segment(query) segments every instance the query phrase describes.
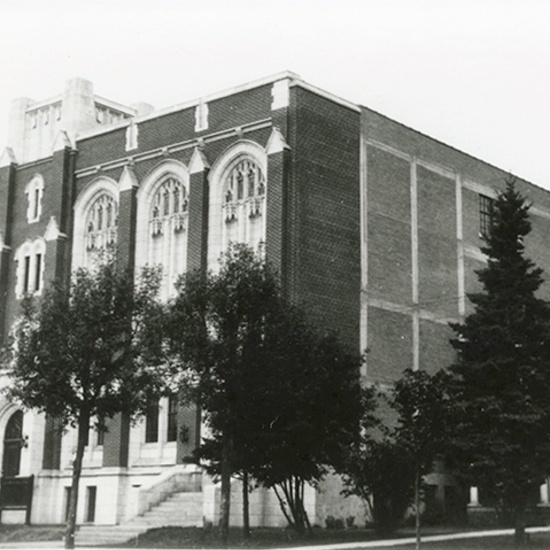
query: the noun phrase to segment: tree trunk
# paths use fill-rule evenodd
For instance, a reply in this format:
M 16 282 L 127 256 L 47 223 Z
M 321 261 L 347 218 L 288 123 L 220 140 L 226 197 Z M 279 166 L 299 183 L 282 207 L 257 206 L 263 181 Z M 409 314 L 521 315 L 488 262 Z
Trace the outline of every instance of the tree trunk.
M 250 534 L 249 507 L 249 480 L 247 472 L 243 472 L 242 484 L 243 512 L 243 536 L 246 540 L 250 538 Z
M 521 505 L 515 507 L 514 514 L 514 523 L 515 528 L 514 537 L 515 545 L 519 547 L 524 546 L 526 542 L 525 521 L 525 507 Z
M 275 491 L 277 495 L 281 509 L 288 521 L 290 526 L 302 537 L 307 533 L 311 536 L 313 532 L 304 504 L 304 488 L 305 482 L 297 476 L 291 476 L 279 484 L 284 494 L 284 499 L 280 497 L 279 493 L 275 486 Z
M 415 472 L 415 513 L 415 528 L 416 542 L 415 546 L 416 550 L 420 550 L 421 540 L 420 527 L 421 529 L 420 516 L 420 474 L 418 466 Z
M 231 479 L 232 470 L 230 462 L 230 446 L 228 442 L 224 441 L 222 449 L 221 462 L 221 491 L 220 514 L 219 528 L 220 530 L 220 536 L 223 546 L 227 546 L 228 541 L 229 529 L 230 499 L 231 487 L 230 483 Z
M 74 549 L 74 537 L 76 525 L 76 515 L 78 500 L 79 483 L 82 467 L 82 461 L 84 452 L 88 437 L 89 425 L 89 414 L 85 412 L 80 415 L 78 426 L 78 433 L 76 453 L 75 459 L 73 463 L 72 482 L 69 501 L 68 514 L 65 536 L 65 548 L 70 549 Z

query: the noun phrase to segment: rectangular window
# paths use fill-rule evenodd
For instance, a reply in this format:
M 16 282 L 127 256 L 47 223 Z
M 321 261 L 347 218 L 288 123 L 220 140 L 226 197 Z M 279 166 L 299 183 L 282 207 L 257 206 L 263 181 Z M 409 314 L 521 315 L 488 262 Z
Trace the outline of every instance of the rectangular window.
M 35 272 L 34 291 L 36 292 L 40 291 L 41 287 L 41 280 L 42 258 L 42 254 L 36 254 L 35 263 Z
M 69 519 L 70 503 L 72 488 L 70 487 L 65 487 L 64 493 L 65 507 L 65 522 Z
M 97 490 L 96 486 L 87 486 L 86 511 L 86 522 L 91 523 L 95 522 L 95 514 L 97 495 Z
M 485 237 L 489 234 L 493 221 L 493 211 L 494 199 L 483 195 L 479 195 L 480 228 L 480 235 Z
M 178 403 L 178 399 L 177 395 L 172 395 L 169 397 L 168 406 L 167 431 L 167 441 L 176 441 L 177 439 L 178 427 L 177 423 Z
M 26 295 L 29 291 L 30 279 L 30 269 L 31 257 L 29 256 L 25 256 L 24 259 L 24 272 L 23 291 Z
M 158 433 L 159 409 L 158 402 L 149 406 L 146 413 L 145 440 L 146 443 L 152 443 L 158 441 Z
M 96 431 L 97 435 L 96 444 L 98 446 L 102 446 L 104 445 L 105 433 L 105 427 L 104 420 L 100 420 L 98 423 L 98 426 Z

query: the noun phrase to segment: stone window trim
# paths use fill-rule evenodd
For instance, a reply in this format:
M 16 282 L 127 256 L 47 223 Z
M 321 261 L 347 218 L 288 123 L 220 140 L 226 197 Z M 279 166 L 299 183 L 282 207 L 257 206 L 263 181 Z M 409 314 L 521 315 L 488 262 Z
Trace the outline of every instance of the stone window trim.
M 30 224 L 35 223 L 39 221 L 42 213 L 42 204 L 44 188 L 44 179 L 40 174 L 36 174 L 25 187 L 25 193 L 27 197 L 27 222 Z
M 263 208 L 265 197 L 266 184 L 264 175 L 261 169 L 253 159 L 243 157 L 226 173 L 223 191 L 223 206 L 225 223 L 231 223 L 236 221 L 237 215 L 243 211 L 251 218 L 260 217 L 263 213 Z
M 240 139 L 226 149 L 213 164 L 208 176 L 210 187 L 209 214 L 208 259 L 208 267 L 215 270 L 219 267 L 219 257 L 227 245 L 227 232 L 240 215 L 249 219 L 243 220 L 245 224 L 259 223 L 263 225 L 262 231 L 265 240 L 265 204 L 268 181 L 267 162 L 267 156 L 265 148 L 252 140 Z M 233 182 L 234 189 L 227 183 L 242 169 L 247 166 L 254 166 L 259 176 L 256 181 L 257 186 L 252 195 L 246 187 L 250 180 L 243 177 L 241 198 L 239 199 L 238 180 Z M 234 196 L 229 197 L 226 193 L 229 189 Z
M 178 178 L 171 174 L 168 174 L 159 181 L 155 187 L 155 192 L 150 203 L 148 215 L 150 235 L 154 238 L 159 237 L 166 231 L 171 231 L 178 233 L 187 230 L 188 211 L 189 201 L 187 186 Z
M 118 207 L 118 183 L 110 178 L 105 177 L 101 177 L 91 181 L 88 185 L 78 197 L 74 206 L 74 232 L 72 256 L 72 269 L 86 266 L 87 250 L 89 243 L 89 217 L 90 211 L 102 196 L 106 196 L 111 198 Z M 116 240 L 116 232 L 112 227 L 111 230 Z
M 221 201 L 221 195 L 227 177 L 232 170 L 243 160 L 248 159 L 252 161 L 259 167 L 267 182 L 267 157 L 265 149 L 260 145 L 253 141 L 245 139 L 241 139 L 225 149 L 212 166 L 208 176 L 211 191 L 212 199 L 217 198 Z
M 85 221 L 85 246 L 87 252 L 104 249 L 116 243 L 118 216 L 118 206 L 114 197 L 109 192 L 103 192 L 97 196 L 88 209 Z
M 46 244 L 44 238 L 38 238 L 33 241 L 28 241 L 21 245 L 16 252 L 14 259 L 16 263 L 16 282 L 15 293 L 17 299 L 21 299 L 26 295 L 41 296 L 44 285 L 44 275 Z
M 159 237 L 167 231 L 172 231 L 174 235 L 183 233 L 187 231 L 189 188 L 189 175 L 187 167 L 182 163 L 173 159 L 167 159 L 160 162 L 147 174 L 140 184 L 137 194 L 136 257 L 136 274 L 143 267 L 149 264 L 149 255 L 152 240 Z M 163 193 L 168 190 L 169 194 L 168 203 Z M 180 192 L 176 197 L 173 193 L 177 188 Z

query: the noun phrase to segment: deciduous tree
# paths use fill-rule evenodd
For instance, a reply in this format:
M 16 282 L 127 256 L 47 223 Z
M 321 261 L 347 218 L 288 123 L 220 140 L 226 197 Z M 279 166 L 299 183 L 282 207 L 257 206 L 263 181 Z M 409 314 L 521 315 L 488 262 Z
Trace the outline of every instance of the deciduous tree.
M 347 494 L 355 494 L 364 500 L 369 506 L 376 529 L 381 535 L 387 535 L 395 530 L 411 502 L 415 503 L 417 546 L 420 541 L 420 489 L 423 476 L 431 472 L 437 455 L 442 451 L 445 432 L 445 421 L 446 399 L 441 375 L 431 376 L 424 371 L 407 369 L 391 389 L 378 394 L 378 419 L 374 420 L 372 412 L 367 406 L 360 438 L 351 448 L 344 478 Z
M 218 273 L 189 273 L 180 283 L 178 296 L 172 305 L 171 322 L 171 348 L 188 391 L 201 407 L 210 437 L 197 454 L 210 460 L 210 470 L 221 475 L 221 539 L 226 543 L 229 520 L 230 475 L 238 474 L 244 478 L 252 477 L 264 486 L 275 488 L 283 510 L 290 524 L 300 531 L 307 529 L 308 521 L 303 502 L 305 483 L 316 483 L 330 466 L 337 466 L 348 444 L 357 432 L 359 417 L 359 391 L 358 376 L 360 358 L 350 353 L 332 336 L 318 336 L 299 311 L 285 300 L 275 277 L 266 262 L 244 245 L 234 245 L 225 255 Z
M 66 548 L 73 548 L 79 483 L 83 455 L 90 427 L 119 413 L 134 415 L 144 411 L 151 399 L 159 397 L 163 383 L 162 372 L 158 360 L 162 351 L 162 337 L 161 328 L 162 309 L 155 299 L 159 281 L 158 273 L 151 271 L 144 272 L 139 284 L 135 286 L 131 274 L 119 272 L 114 262 L 108 260 L 92 272 L 81 268 L 75 272 L 69 284 L 53 283 L 38 300 L 26 296 L 22 303 L 22 313 L 15 326 L 6 358 L 11 384 L 8 390 L 9 396 L 28 408 L 43 412 L 60 420 L 63 426 L 77 428 L 77 441 L 65 543 Z

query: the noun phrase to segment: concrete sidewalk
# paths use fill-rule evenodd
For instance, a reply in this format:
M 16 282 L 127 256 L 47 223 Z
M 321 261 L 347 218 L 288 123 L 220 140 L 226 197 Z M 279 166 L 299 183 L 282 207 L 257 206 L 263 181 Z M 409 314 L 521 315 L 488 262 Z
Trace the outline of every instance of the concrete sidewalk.
M 297 547 L 286 547 L 281 549 L 273 548 L 268 550 L 355 550 L 370 549 L 375 550 L 380 548 L 396 547 L 415 543 L 415 537 L 409 537 L 405 538 L 393 539 L 386 540 L 358 541 L 346 543 L 340 543 L 321 545 L 308 545 Z M 430 535 L 422 536 L 422 542 L 443 542 L 449 540 L 467 539 L 508 535 L 513 535 L 514 529 L 501 529 L 499 530 L 473 531 L 453 533 L 440 535 Z M 35 550 L 53 548 L 64 548 L 64 543 L 62 539 L 58 541 L 20 542 L 14 543 L 0 543 L 0 549 L 7 549 L 20 550 L 24 549 Z M 546 533 L 550 532 L 550 527 L 534 527 L 525 529 L 529 533 Z M 84 547 L 77 544 L 76 550 L 96 550 L 100 547 Z M 117 549 L 101 546 L 101 550 L 117 550 Z M 227 550 L 244 550 L 242 549 L 224 549 Z

